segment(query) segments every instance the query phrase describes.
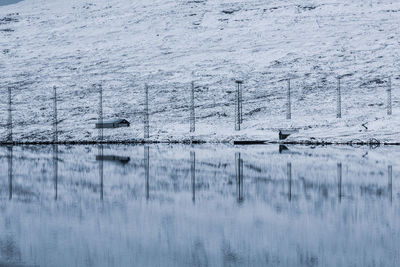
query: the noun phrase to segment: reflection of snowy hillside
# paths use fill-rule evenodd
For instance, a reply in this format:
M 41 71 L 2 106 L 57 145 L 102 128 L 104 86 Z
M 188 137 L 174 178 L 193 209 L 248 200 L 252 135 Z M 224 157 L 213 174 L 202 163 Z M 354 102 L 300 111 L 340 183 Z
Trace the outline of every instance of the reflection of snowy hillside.
M 60 120 L 61 140 L 93 139 L 96 133 L 93 128 L 97 115 L 97 94 L 90 84 L 102 82 L 105 90 L 105 117 L 119 116 L 129 119 L 134 127 L 115 133 L 107 131 L 108 138 L 132 139 L 142 136 L 141 115 L 144 83 L 150 83 L 150 116 L 152 137 L 158 139 L 179 139 L 188 134 L 189 82 L 196 81 L 196 101 L 198 121 L 197 134 L 205 140 L 230 140 L 233 134 L 233 79 L 240 77 L 245 80 L 244 127 L 242 135 L 276 140 L 275 128 L 293 126 L 304 128 L 295 139 L 351 140 L 356 137 L 367 141 L 371 136 L 383 140 L 398 140 L 399 116 L 397 90 L 399 83 L 399 39 L 400 3 L 394 1 L 336 0 L 328 2 L 319 0 L 267 1 L 218 1 L 214 0 L 184 1 L 139 0 L 93 1 L 29 0 L 13 5 L 0 7 L 0 88 L 15 85 L 15 139 L 32 140 L 49 139 L 51 115 L 51 88 L 54 83 L 60 87 Z M 279 80 L 290 75 L 298 77 L 293 83 L 293 119 L 291 123 L 285 121 L 284 109 L 286 84 Z M 335 75 L 352 74 L 343 81 L 343 120 L 335 120 Z M 394 114 L 390 119 L 385 115 L 386 83 L 383 76 L 393 75 L 394 101 Z M 5 103 L 1 102 L 1 125 L 6 122 Z M 5 90 L 0 90 L 1 99 L 5 99 Z
M 235 148 L 228 146 L 149 146 L 150 161 L 149 192 L 147 197 L 144 164 L 144 148 L 140 146 L 104 146 L 104 154 L 130 157 L 130 162 L 123 164 L 104 160 L 103 192 L 105 197 L 100 201 L 99 163 L 96 159 L 98 148 L 89 146 L 59 146 L 58 165 L 57 200 L 55 200 L 52 147 L 14 147 L 13 152 L 13 198 L 9 200 L 9 181 L 7 175 L 7 148 L 0 149 L 0 197 L 0 244 L 9 244 L 14 250 L 0 256 L 1 260 L 44 266 L 64 265 L 123 266 L 131 265 L 146 266 L 198 266 L 211 265 L 264 266 L 269 264 L 273 266 L 368 266 L 378 261 L 383 266 L 396 266 L 399 260 L 397 251 L 400 235 L 397 225 L 399 218 L 399 195 L 397 151 L 391 148 L 365 149 L 343 149 L 332 147 L 292 147 L 280 154 L 277 146 L 258 146 Z M 235 170 L 235 155 L 239 151 L 244 162 L 243 179 L 243 201 L 238 204 Z M 195 202 L 192 201 L 193 193 L 191 174 L 190 150 L 196 154 Z M 338 197 L 337 162 L 343 164 L 342 197 Z M 393 165 L 392 202 L 389 196 L 388 165 Z M 288 198 L 289 183 L 286 170 L 288 161 L 292 164 L 291 199 Z

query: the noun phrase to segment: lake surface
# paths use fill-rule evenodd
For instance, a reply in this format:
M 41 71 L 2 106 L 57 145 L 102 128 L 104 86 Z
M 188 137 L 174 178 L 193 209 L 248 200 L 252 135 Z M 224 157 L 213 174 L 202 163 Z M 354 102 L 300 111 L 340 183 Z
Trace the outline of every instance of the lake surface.
M 0 266 L 400 266 L 399 250 L 400 246 L 399 164 L 400 148 L 392 147 L 367 148 L 333 147 L 279 146 L 169 145 L 133 146 L 122 145 L 96 146 L 32 146 L 0 147 Z
M 3 6 L 17 3 L 22 1 L 24 0 L 0 0 L 0 6 Z

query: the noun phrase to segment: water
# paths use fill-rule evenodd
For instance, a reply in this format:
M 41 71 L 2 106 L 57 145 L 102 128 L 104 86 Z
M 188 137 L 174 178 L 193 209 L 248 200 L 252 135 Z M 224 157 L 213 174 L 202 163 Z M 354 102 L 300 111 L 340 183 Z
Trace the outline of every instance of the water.
M 24 0 L 0 0 L 0 6 L 4 6 L 17 3 L 22 1 Z
M 398 157 L 400 149 L 385 147 L 375 148 L 305 147 L 251 146 L 241 147 L 206 145 L 192 147 L 181 145 L 133 146 L 112 145 L 100 148 L 95 146 L 38 146 L 0 147 L 0 265 L 25 266 L 399 266 L 400 222 Z

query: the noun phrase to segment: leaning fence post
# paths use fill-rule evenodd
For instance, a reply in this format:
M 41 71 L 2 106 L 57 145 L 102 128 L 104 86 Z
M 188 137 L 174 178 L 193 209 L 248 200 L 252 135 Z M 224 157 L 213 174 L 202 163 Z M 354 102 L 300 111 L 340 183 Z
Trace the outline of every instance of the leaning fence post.
M 392 115 L 392 90 L 391 86 L 392 88 L 391 81 L 391 77 L 389 77 L 388 80 L 387 97 L 387 115 Z
M 195 114 L 194 97 L 194 82 L 192 82 L 191 85 L 191 101 L 190 118 L 190 132 L 195 132 Z
M 242 90 L 241 86 L 243 82 L 244 81 L 238 80 L 234 81 L 237 85 L 235 97 L 235 130 L 238 131 L 240 130 L 240 126 L 242 122 Z
M 99 91 L 99 126 L 100 124 L 99 131 L 99 142 L 102 142 L 103 140 L 103 96 L 102 85 L 100 84 L 98 85 Z
M 58 121 L 57 104 L 57 87 L 55 86 L 53 86 L 54 99 L 53 104 L 53 142 L 56 143 L 58 142 Z
M 7 140 L 10 144 L 11 143 L 13 142 L 13 132 L 12 115 L 12 88 L 10 87 L 8 87 L 8 118 L 7 127 L 8 131 Z
M 149 118 L 148 101 L 148 86 L 149 85 L 145 84 L 145 96 L 144 113 L 144 119 L 143 117 L 144 125 L 144 138 L 149 138 Z
M 337 87 L 337 118 L 341 118 L 342 117 L 341 108 L 341 82 L 340 84 L 341 78 L 339 77 L 336 79 L 338 80 Z
M 290 120 L 291 118 L 291 92 L 290 83 L 290 79 L 287 79 L 287 86 L 288 84 L 287 89 L 287 110 L 286 119 Z

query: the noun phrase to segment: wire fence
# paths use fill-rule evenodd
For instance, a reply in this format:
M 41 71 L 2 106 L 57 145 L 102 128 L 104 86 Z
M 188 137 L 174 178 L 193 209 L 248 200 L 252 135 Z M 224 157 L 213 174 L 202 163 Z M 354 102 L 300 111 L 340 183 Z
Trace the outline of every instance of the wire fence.
M 233 90 L 225 91 L 234 98 L 216 99 L 216 97 L 210 97 L 209 87 L 193 81 L 188 85 L 182 85 L 189 90 L 175 87 L 176 93 L 164 89 L 158 90 L 157 86 L 144 85 L 144 94 L 143 102 L 139 101 L 138 107 L 142 106 L 143 122 L 143 139 L 150 139 L 150 116 L 156 116 L 164 112 L 170 112 L 168 119 L 177 121 L 181 123 L 188 118 L 188 131 L 193 134 L 196 130 L 196 121 L 200 119 L 216 116 L 228 117 L 232 112 L 234 115 L 234 127 L 231 128 L 236 131 L 240 131 L 245 120 L 250 120 L 252 114 L 261 110 L 263 106 L 261 100 L 268 98 L 275 97 L 275 101 L 277 102 L 284 98 L 279 93 L 273 94 L 255 95 L 245 94 L 244 86 L 246 82 L 241 80 L 237 80 L 231 84 Z M 386 77 L 382 79 L 369 80 L 361 84 L 360 87 L 375 89 L 374 83 L 386 87 L 386 114 L 390 116 L 392 113 L 393 102 L 392 95 L 392 77 Z M 13 111 L 19 107 L 13 103 L 13 87 L 8 87 L 7 92 L 8 116 L 6 126 L 7 131 L 6 140 L 1 143 L 14 143 L 13 134 L 14 127 L 13 120 Z M 53 88 L 53 95 L 52 142 L 59 143 L 59 132 L 58 101 L 58 89 L 56 85 Z M 275 83 L 287 81 L 286 98 L 286 120 L 292 120 L 294 110 L 293 107 L 293 78 L 276 81 Z M 336 118 L 341 119 L 343 115 L 342 112 L 342 84 L 347 75 L 337 76 L 336 97 Z M 94 84 L 93 89 L 99 93 L 98 123 L 102 125 L 104 121 L 103 100 L 103 89 L 102 84 Z M 98 141 L 103 143 L 104 139 L 103 128 L 99 126 L 98 133 Z M 190 91 L 190 93 L 186 95 L 180 92 Z M 322 83 L 326 85 L 326 78 L 324 78 Z M 161 97 L 168 94 L 168 99 Z M 151 92 L 153 97 L 148 96 Z M 126 113 L 129 115 L 133 113 Z

